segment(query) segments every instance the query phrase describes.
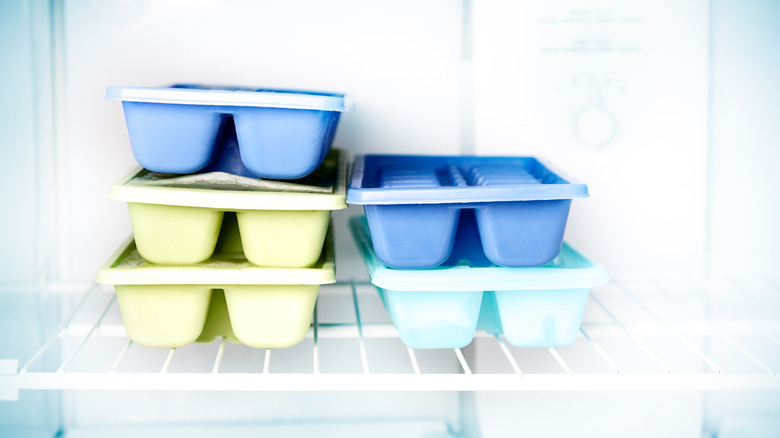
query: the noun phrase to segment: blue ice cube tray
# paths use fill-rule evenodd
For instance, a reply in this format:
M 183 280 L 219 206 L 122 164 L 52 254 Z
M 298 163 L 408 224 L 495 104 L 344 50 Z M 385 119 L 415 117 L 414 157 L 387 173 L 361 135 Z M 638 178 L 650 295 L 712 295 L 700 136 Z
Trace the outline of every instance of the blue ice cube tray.
M 608 280 L 607 272 L 603 267 L 564 243 L 560 252 L 552 261 L 540 267 L 510 268 L 497 266 L 490 262 L 483 251 L 479 236 L 469 222 L 476 221 L 473 211 L 463 210 L 457 232 L 458 236 L 450 258 L 439 267 L 420 270 L 401 270 L 390 268 L 381 262 L 374 250 L 365 217 L 350 218 L 350 227 L 366 266 L 372 283 L 377 289 L 384 305 L 403 342 L 411 348 L 462 348 L 470 343 L 477 329 L 483 329 L 492 334 L 503 334 L 508 342 L 517 347 L 555 347 L 568 345 L 574 341 L 579 329 L 590 289 L 605 284 Z
M 467 210 L 472 210 L 477 218 L 473 226 L 478 229 L 486 256 L 497 265 L 514 267 L 543 265 L 553 259 L 560 251 L 572 198 L 588 197 L 587 187 L 533 157 L 420 156 L 400 155 L 363 155 L 355 157 L 347 204 L 363 204 L 371 233 L 373 246 L 379 260 L 391 267 L 401 269 L 418 269 L 438 266 L 450 257 L 460 216 Z
M 341 113 L 350 110 L 349 101 L 341 94 L 282 90 L 270 90 L 236 87 L 213 87 L 197 85 L 176 85 L 166 88 L 108 87 L 105 99 L 122 101 L 131 146 L 137 162 L 146 169 L 157 172 L 179 174 L 195 173 L 218 161 L 236 161 L 219 155 L 238 157 L 243 167 L 256 177 L 279 179 L 298 179 L 306 176 L 318 167 L 329 151 Z M 230 150 L 218 147 L 221 133 L 224 129 L 234 129 L 238 148 Z M 226 119 L 232 119 L 228 127 Z

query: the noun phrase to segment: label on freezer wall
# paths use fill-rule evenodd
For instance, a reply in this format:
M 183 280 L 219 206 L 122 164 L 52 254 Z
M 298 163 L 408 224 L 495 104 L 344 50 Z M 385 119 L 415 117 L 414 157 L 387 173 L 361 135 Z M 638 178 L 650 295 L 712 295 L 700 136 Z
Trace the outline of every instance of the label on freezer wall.
M 538 155 L 558 163 L 591 187 L 592 198 L 573 208 L 566 237 L 605 264 L 613 274 L 678 275 L 703 275 L 705 264 L 708 43 L 708 2 L 701 0 L 687 2 L 591 1 L 519 2 L 502 0 L 475 1 L 473 15 L 475 90 L 475 151 L 479 154 Z

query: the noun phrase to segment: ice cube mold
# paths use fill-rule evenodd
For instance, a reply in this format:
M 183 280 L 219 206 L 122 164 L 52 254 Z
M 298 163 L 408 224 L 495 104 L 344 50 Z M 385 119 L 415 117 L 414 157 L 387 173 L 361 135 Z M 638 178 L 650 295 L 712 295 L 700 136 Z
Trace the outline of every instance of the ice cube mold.
M 105 99 L 122 101 L 133 154 L 141 166 L 154 172 L 185 174 L 201 171 L 217 159 L 220 128 L 224 131 L 226 118 L 233 119 L 228 129 L 234 129 L 242 163 L 254 176 L 279 179 L 297 179 L 306 176 L 317 168 L 329 151 L 341 113 L 350 110 L 350 101 L 342 94 L 299 91 L 180 84 L 170 87 L 157 88 L 145 87 L 107 87 Z
M 184 176 L 154 173 L 144 169 L 134 170 L 114 184 L 111 193 L 113 199 L 127 202 L 138 251 L 144 259 L 157 264 L 192 264 L 207 260 L 214 251 L 220 232 L 232 235 L 243 243 L 243 253 L 252 264 L 268 267 L 305 267 L 315 263 L 319 256 L 330 220 L 331 211 L 345 208 L 347 166 L 346 155 L 334 148 L 319 169 L 304 179 L 293 183 L 259 180 L 221 173 Z M 226 212 L 232 213 L 226 221 L 237 222 L 238 227 L 225 227 L 223 218 Z
M 411 348 L 459 348 L 468 345 L 473 338 L 476 329 L 484 329 L 492 334 L 503 334 L 509 343 L 519 347 L 554 347 L 571 344 L 577 335 L 590 289 L 605 284 L 608 280 L 606 269 L 564 243 L 560 252 L 553 260 L 543 266 L 512 268 L 496 266 L 486 256 L 473 222 L 477 220 L 472 210 L 464 210 L 461 215 L 453 250 L 448 260 L 441 266 L 428 269 L 402 270 L 386 267 L 375 253 L 366 219 L 362 217 L 350 218 L 350 227 L 371 279 L 377 289 L 387 311 L 403 342 Z
M 210 342 L 219 336 L 257 348 L 285 348 L 299 343 L 308 331 L 319 286 L 335 282 L 332 240 L 329 236 L 316 264 L 310 268 L 290 269 L 259 268 L 233 252 L 218 252 L 206 262 L 188 266 L 153 265 L 142 259 L 131 237 L 124 242 L 97 273 L 97 283 L 114 285 L 122 316 L 129 337 L 138 344 L 150 347 L 176 348 L 195 342 Z
M 477 212 L 475 226 L 479 231 L 487 257 L 496 264 L 509 267 L 542 265 L 553 259 L 560 250 L 572 198 L 588 197 L 587 186 L 567 177 L 534 157 L 419 156 L 405 155 L 360 155 L 355 157 L 347 204 L 363 204 L 373 241 L 373 246 L 379 259 L 389 266 L 401 269 L 417 269 L 437 266 L 447 259 L 452 249 L 459 216 L 467 209 Z
M 476 226 L 481 234 L 485 252 L 494 263 L 504 266 L 537 266 L 552 260 L 560 249 L 572 199 L 588 196 L 587 186 L 552 170 L 536 158 L 528 157 L 419 156 L 407 155 L 360 155 L 355 158 L 347 200 L 348 204 L 363 204 L 377 256 L 387 265 L 399 269 L 419 269 L 437 266 L 446 260 L 452 249 L 459 216 L 464 209 L 474 209 L 477 216 Z

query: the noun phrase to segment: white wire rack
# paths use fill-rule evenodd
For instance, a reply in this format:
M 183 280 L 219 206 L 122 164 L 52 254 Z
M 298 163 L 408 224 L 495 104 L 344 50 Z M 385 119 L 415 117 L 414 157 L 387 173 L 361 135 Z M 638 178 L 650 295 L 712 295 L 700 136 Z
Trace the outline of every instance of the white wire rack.
M 577 341 L 564 348 L 515 348 L 500 337 L 478 331 L 473 343 L 461 350 L 415 350 L 405 347 L 390 323 L 372 286 L 364 282 L 344 282 L 322 287 L 310 330 L 304 342 L 288 349 L 259 350 L 221 340 L 169 350 L 147 348 L 133 343 L 125 333 L 114 294 L 94 285 L 78 298 L 70 294 L 55 294 L 65 315 L 62 323 L 30 358 L 0 360 L 0 396 L 7 399 L 17 398 L 19 389 L 286 391 L 430 391 L 653 390 L 780 389 L 780 286 L 770 281 L 669 282 L 651 281 L 617 281 L 592 291 Z

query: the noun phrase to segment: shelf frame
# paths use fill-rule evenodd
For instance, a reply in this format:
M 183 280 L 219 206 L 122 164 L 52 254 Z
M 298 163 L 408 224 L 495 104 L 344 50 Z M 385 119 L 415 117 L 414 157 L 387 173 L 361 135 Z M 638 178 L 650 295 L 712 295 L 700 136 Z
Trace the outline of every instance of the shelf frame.
M 780 390 L 780 377 L 772 365 L 738 342 L 736 337 L 746 335 L 761 337 L 775 348 L 774 357 L 780 356 L 780 312 L 774 303 L 753 294 L 737 282 L 717 283 L 718 287 L 708 287 L 707 283 L 693 282 L 694 287 L 683 293 L 675 292 L 660 282 L 641 282 L 644 293 L 633 290 L 632 283 L 613 280 L 608 290 L 593 290 L 589 305 L 606 316 L 607 321 L 583 323 L 578 336 L 604 364 L 604 372 L 575 372 L 577 357 L 565 357 L 559 348 L 544 349 L 555 366 L 544 372 L 527 372 L 517 352 L 523 350 L 510 346 L 502 336 L 476 332 L 479 343 L 493 343 L 509 371 L 503 373 L 481 372 L 479 353 L 468 348 L 451 350 L 451 361 L 459 367 L 457 372 L 435 373 L 424 372 L 418 357 L 419 351 L 406 347 L 410 372 L 378 373 L 371 370 L 366 340 L 400 337 L 390 322 L 368 323 L 364 320 L 361 302 L 366 294 L 373 293 L 370 283 L 352 280 L 322 287 L 307 338 L 312 340 L 312 369 L 309 373 L 272 371 L 272 350 L 265 350 L 256 372 L 231 373 L 220 371 L 227 348 L 232 348 L 223 337 L 212 343 L 214 356 L 198 358 L 208 363 L 208 372 L 170 372 L 169 367 L 177 358 L 176 349 L 170 349 L 159 372 L 118 372 L 129 351 L 137 346 L 128 338 L 121 324 L 103 322 L 106 316 L 117 304 L 112 292 L 94 284 L 88 286 L 53 334 L 20 368 L 18 359 L 0 360 L 0 399 L 17 400 L 19 390 L 293 391 L 599 391 Z M 83 351 L 83 346 L 96 337 L 124 339 L 123 346 L 109 368 L 99 372 L 69 371 L 69 366 Z M 354 339 L 359 347 L 359 371 L 348 373 L 322 372 L 322 339 Z M 643 340 L 649 336 L 662 336 L 676 341 L 701 362 L 701 372 L 679 372 L 672 367 L 669 358 Z M 600 342 L 611 337 L 630 342 L 646 355 L 655 372 L 629 372 Z M 755 368 L 750 372 L 727 372 L 707 351 L 707 343 L 698 345 L 689 339 L 693 337 L 721 340 Z M 323 302 L 340 296 L 351 301 L 354 323 L 323 323 Z M 698 313 L 681 299 L 692 296 L 719 303 L 732 311 L 728 319 L 709 319 Z M 37 371 L 35 365 L 63 339 L 71 339 L 77 347 L 60 353 L 64 358 L 54 370 Z M 656 313 L 646 301 L 649 296 L 690 316 L 685 320 L 669 320 Z M 622 319 L 616 310 L 616 297 L 634 304 L 645 316 L 644 322 Z M 748 315 L 734 300 L 746 299 L 770 312 L 773 318 L 760 320 Z M 95 318 L 91 324 L 77 323 L 73 318 L 86 307 L 91 308 Z M 85 304 L 98 299 L 107 301 L 102 308 Z M 771 293 L 780 294 L 776 283 L 766 281 Z M 54 287 L 50 290 L 70 291 L 70 287 Z

